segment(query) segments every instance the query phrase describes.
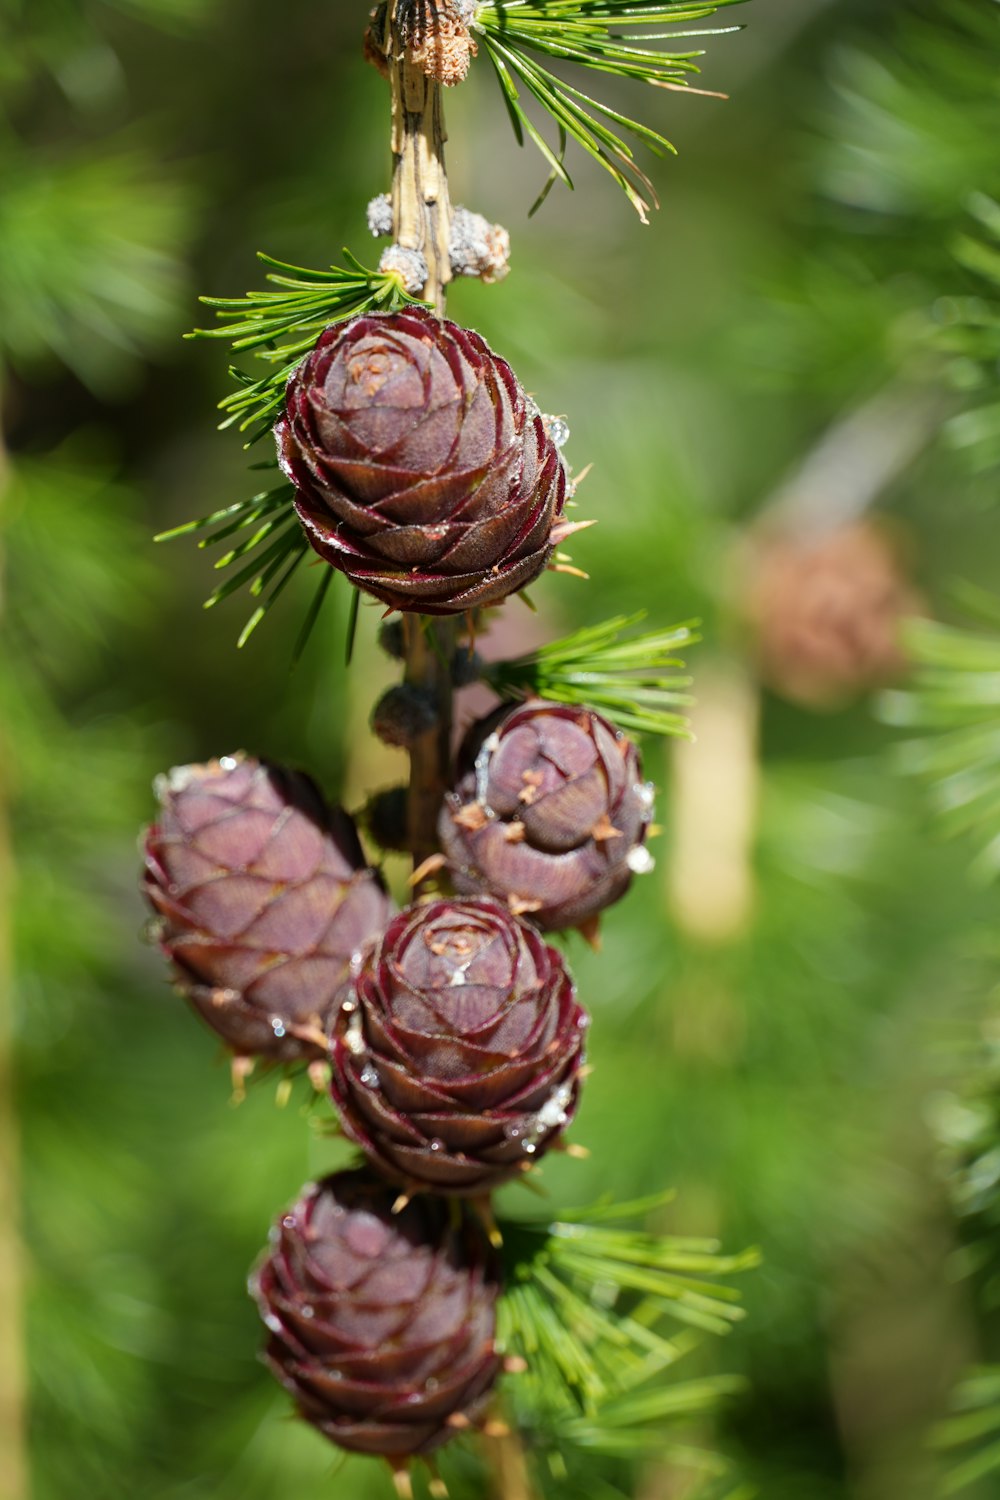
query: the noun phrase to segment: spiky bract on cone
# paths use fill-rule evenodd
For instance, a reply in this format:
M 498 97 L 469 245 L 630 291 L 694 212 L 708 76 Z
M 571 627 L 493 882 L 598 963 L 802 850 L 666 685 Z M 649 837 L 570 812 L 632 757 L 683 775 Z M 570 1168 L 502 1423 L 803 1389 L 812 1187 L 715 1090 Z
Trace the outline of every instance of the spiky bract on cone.
M 271 1336 L 264 1356 L 274 1373 L 293 1396 L 302 1415 L 332 1441 L 352 1451 L 395 1458 L 424 1455 L 441 1445 L 462 1425 L 475 1421 L 500 1369 L 495 1343 L 498 1278 L 493 1255 L 478 1224 L 467 1214 L 453 1214 L 444 1201 L 424 1194 L 394 1214 L 395 1191 L 366 1170 L 343 1172 L 306 1187 L 298 1203 L 278 1221 L 272 1233 L 272 1246 L 251 1277 L 250 1289 Z
M 635 744 L 594 711 L 535 700 L 520 707 L 499 712 L 472 729 L 460 757 L 460 780 L 442 808 L 438 832 L 458 891 L 491 893 L 544 929 L 555 930 L 583 924 L 624 895 L 635 872 L 652 866 L 644 845 L 652 810 L 653 788 L 644 782 Z
M 285 1060 L 325 1056 L 324 1034 L 337 991 L 348 973 L 351 957 L 376 938 L 394 911 L 378 873 L 367 867 L 354 825 L 345 811 L 329 808 L 309 777 L 241 755 L 176 769 L 156 781 L 161 817 L 147 834 L 144 893 L 159 918 L 157 936 L 193 1006 L 238 1054 Z
M 425 1185 L 440 1192 L 485 1193 L 518 1174 L 557 1140 L 576 1111 L 587 1021 L 561 958 L 535 931 L 494 900 L 431 901 L 408 909 L 395 918 L 345 991 L 332 1029 L 333 1095 L 346 1133 L 362 1147 L 374 1165 L 401 1183 Z
M 296 508 L 312 548 L 358 586 L 395 609 L 447 615 L 498 602 L 535 579 L 551 558 L 566 492 L 566 473 L 561 457 L 509 366 L 476 334 L 418 307 L 400 313 L 363 315 L 328 328 L 288 383 L 285 416 L 275 428 L 280 462 L 296 489 Z

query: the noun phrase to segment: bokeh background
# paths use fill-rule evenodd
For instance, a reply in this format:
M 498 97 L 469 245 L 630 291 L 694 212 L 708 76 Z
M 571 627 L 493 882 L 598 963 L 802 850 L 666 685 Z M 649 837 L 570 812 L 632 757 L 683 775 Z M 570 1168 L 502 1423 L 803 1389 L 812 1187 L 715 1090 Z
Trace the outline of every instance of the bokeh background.
M 928 1500 L 956 1481 L 951 1439 L 986 1437 L 961 1474 L 975 1498 L 1000 1494 L 988 1457 L 991 1418 L 941 1429 L 960 1375 L 991 1356 L 989 1255 L 966 1222 L 1000 1175 L 988 1130 L 997 893 L 970 875 L 968 847 L 941 839 L 920 780 L 901 774 L 900 733 L 870 691 L 816 708 L 757 665 L 747 537 L 774 507 L 877 512 L 923 611 L 949 617 L 955 577 L 989 587 L 997 575 L 996 458 L 950 421 L 980 377 L 971 359 L 957 373 L 926 333 L 946 299 L 980 294 L 953 252 L 977 202 L 1000 191 L 1000 11 L 991 0 L 756 0 L 723 15 L 749 29 L 711 42 L 703 81 L 731 102 L 608 85 L 611 94 L 676 139 L 682 155 L 653 168 L 664 206 L 647 229 L 591 163 L 528 220 L 545 167 L 515 145 L 486 65 L 448 99 L 454 197 L 511 229 L 514 272 L 500 287 L 457 286 L 449 307 L 509 358 L 545 410 L 567 414 L 573 465 L 595 464 L 580 499 L 601 524 L 573 549 L 592 581 L 550 577 L 535 591 L 544 633 L 644 608 L 657 626 L 698 616 L 696 747 L 647 745 L 647 764 L 662 788 L 658 867 L 606 921 L 604 954 L 570 945 L 598 1061 L 576 1133 L 593 1156 L 544 1168 L 554 1206 L 676 1187 L 662 1227 L 763 1250 L 763 1268 L 740 1279 L 748 1318 L 701 1356 L 703 1369 L 744 1374 L 745 1393 L 679 1436 L 732 1460 L 719 1494 L 798 1500 Z M 308 1176 L 341 1159 L 324 1109 L 262 1083 L 234 1110 L 224 1058 L 167 986 L 158 954 L 143 944 L 135 842 L 158 770 L 242 748 L 305 766 L 351 807 L 404 769 L 366 731 L 367 712 L 392 668 L 374 646 L 377 612 L 363 609 L 353 667 L 343 666 L 347 592 L 337 588 L 300 666 L 288 665 L 311 589 L 292 589 L 243 651 L 235 650 L 246 599 L 203 612 L 211 561 L 185 541 L 154 547 L 152 535 L 247 493 L 240 439 L 215 431 L 226 353 L 180 336 L 207 317 L 196 294 L 234 295 L 261 282 L 254 251 L 322 267 L 348 245 L 371 263 L 364 204 L 388 185 L 386 90 L 360 59 L 361 0 L 0 0 L 0 905 L 0 1165 L 0 1492 L 9 1499 L 378 1500 L 389 1478 L 364 1461 L 338 1466 L 255 1361 L 259 1330 L 243 1279 L 274 1215 Z M 666 1446 L 651 1462 L 587 1461 L 573 1494 L 685 1500 L 700 1483 Z M 460 1453 L 446 1472 L 457 1499 L 490 1493 L 491 1478 Z M 959 1171 L 985 1128 L 984 1165 L 971 1187 Z

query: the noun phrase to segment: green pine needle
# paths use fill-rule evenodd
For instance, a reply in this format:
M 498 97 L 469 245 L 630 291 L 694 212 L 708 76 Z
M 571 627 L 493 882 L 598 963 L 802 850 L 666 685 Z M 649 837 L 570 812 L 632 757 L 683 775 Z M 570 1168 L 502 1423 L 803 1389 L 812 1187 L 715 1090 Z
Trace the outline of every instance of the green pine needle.
M 323 568 L 321 577 L 293 648 L 292 665 L 296 666 L 304 653 L 321 612 L 330 586 L 335 576 L 335 570 L 328 566 Z M 360 596 L 355 589 L 354 599 L 359 600 Z
M 672 90 L 690 89 L 690 76 L 698 73 L 703 50 L 664 51 L 646 44 L 714 36 L 741 28 L 682 29 L 742 0 L 707 0 L 703 3 L 666 3 L 662 0 L 492 0 L 478 8 L 472 25 L 483 37 L 519 145 L 529 136 L 550 165 L 551 174 L 531 212 L 538 208 L 557 179 L 574 187 L 563 160 L 570 136 L 612 176 L 644 222 L 658 202 L 651 180 L 636 164 L 624 134 L 634 136 L 657 155 L 676 152 L 664 135 L 572 86 L 529 54 Z M 554 150 L 534 125 L 521 101 L 524 88 L 556 122 L 559 143 Z M 635 28 L 669 26 L 670 31 L 636 32 Z
M 519 699 L 534 695 L 556 702 L 588 707 L 606 715 L 622 730 L 660 735 L 685 736 L 688 732 L 687 718 L 677 709 L 691 703 L 689 676 L 676 674 L 685 666 L 675 653 L 698 642 L 697 621 L 638 635 L 628 633 L 646 618 L 642 612 L 629 617 L 620 616 L 595 626 L 589 626 L 514 660 L 489 664 L 484 677 L 500 696 Z
M 945 1496 L 958 1494 L 990 1475 L 1000 1473 L 1000 1366 L 973 1369 L 958 1385 L 952 1399 L 953 1415 L 939 1423 L 933 1435 L 934 1446 L 950 1456 L 965 1454 L 945 1476 L 942 1492 Z
M 928 779 L 941 824 L 946 834 L 967 836 L 978 849 L 973 872 L 988 881 L 1000 875 L 1000 634 L 1000 600 L 975 586 L 961 585 L 959 599 L 986 629 L 968 630 L 919 619 L 907 628 L 907 643 L 917 671 L 911 690 L 885 695 L 884 716 L 894 725 L 922 733 L 900 747 L 902 768 Z M 1000 388 L 996 377 L 1000 358 L 1000 295 L 944 299 L 936 308 L 936 345 L 949 356 L 953 384 L 965 393 L 964 410 L 946 426 L 953 445 L 965 451 L 975 471 L 990 472 L 1000 463 Z M 957 245 L 961 263 L 982 282 L 984 291 L 1000 290 L 1000 204 L 980 194 L 969 206 L 991 242 L 967 234 Z
M 943 831 L 950 836 L 968 836 L 979 849 L 974 871 L 988 880 L 1000 876 L 1000 636 L 949 626 L 923 619 L 909 623 L 906 634 L 909 653 L 917 667 L 912 689 L 883 695 L 882 716 L 894 726 L 922 732 L 901 745 L 898 755 L 902 770 L 927 779 Z
M 976 474 L 992 473 L 1000 463 L 1000 387 L 996 376 L 1000 363 L 1000 204 L 983 194 L 975 195 L 968 206 L 976 221 L 975 231 L 961 235 L 955 247 L 956 258 L 980 286 L 974 295 L 943 298 L 933 307 L 933 344 L 948 357 L 952 385 L 962 393 L 964 409 L 946 423 L 945 434 L 951 445 L 965 457 Z
M 244 298 L 201 298 L 215 310 L 221 326 L 193 331 L 188 337 L 227 340 L 235 355 L 252 356 L 269 368 L 258 378 L 234 366 L 229 371 L 238 388 L 221 400 L 222 428 L 233 426 L 248 434 L 247 447 L 269 432 L 281 409 L 288 378 L 330 324 L 362 312 L 376 310 L 393 311 L 416 302 L 405 291 L 397 274 L 369 270 L 345 249 L 346 267 L 313 270 L 287 264 L 262 253 L 258 256 L 270 269 L 265 279 L 279 290 L 250 291 Z M 233 539 L 214 565 L 220 571 L 242 563 L 204 602 L 209 609 L 245 587 L 260 602 L 250 615 L 237 641 L 243 647 L 298 571 L 310 549 L 292 506 L 293 486 L 284 483 L 206 516 L 189 522 L 155 538 L 159 541 L 205 531 L 198 545 L 205 549 Z M 305 618 L 293 655 L 299 660 L 319 616 L 333 576 L 326 568 Z M 252 468 L 272 468 L 273 459 Z
M 271 268 L 265 279 L 280 290 L 249 291 L 244 298 L 200 298 L 202 302 L 213 308 L 222 326 L 195 330 L 188 338 L 224 339 L 236 355 L 250 355 L 269 366 L 267 373 L 255 377 L 233 366 L 229 373 L 238 387 L 218 403 L 224 415 L 220 428 L 236 426 L 240 432 L 249 432 L 248 447 L 268 432 L 280 410 L 288 378 L 328 325 L 356 314 L 376 310 L 393 311 L 417 301 L 405 292 L 398 274 L 370 270 L 345 249 L 347 269 L 335 266 L 321 271 L 292 266 L 260 252 L 259 259 Z
M 244 588 L 255 598 L 263 597 L 246 622 L 237 641 L 242 649 L 289 583 L 311 550 L 292 506 L 293 485 L 284 483 L 156 536 L 158 542 L 206 531 L 198 544 L 201 548 L 213 547 L 230 538 L 238 538 L 215 563 L 216 570 L 225 570 L 237 563 L 243 564 L 214 590 L 204 603 L 207 610 Z M 315 625 L 332 579 L 333 570 L 326 567 L 295 646 L 294 659 L 299 660 Z
M 349 667 L 352 662 L 360 609 L 361 595 L 359 590 L 355 588 L 352 594 L 345 643 L 345 665 Z
M 499 1340 L 506 1353 L 524 1358 L 528 1370 L 510 1383 L 519 1425 L 543 1427 L 552 1441 L 609 1454 L 627 1454 L 654 1449 L 662 1440 L 663 1423 L 709 1409 L 740 1384 L 726 1376 L 678 1382 L 663 1376 L 698 1345 L 703 1333 L 725 1334 L 743 1315 L 735 1293 L 714 1278 L 739 1273 L 758 1263 L 756 1252 L 723 1257 L 716 1243 L 666 1237 L 621 1226 L 621 1222 L 665 1204 L 669 1193 L 642 1202 L 609 1207 L 606 1203 L 550 1224 L 504 1224 L 505 1290 L 499 1310 Z M 668 1320 L 683 1326 L 668 1333 L 661 1327 Z

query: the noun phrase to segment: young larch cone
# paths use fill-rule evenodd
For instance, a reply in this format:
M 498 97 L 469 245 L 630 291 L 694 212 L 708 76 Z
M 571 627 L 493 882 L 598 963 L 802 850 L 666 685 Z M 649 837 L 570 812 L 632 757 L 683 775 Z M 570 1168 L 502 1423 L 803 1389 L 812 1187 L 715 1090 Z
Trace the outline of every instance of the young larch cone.
M 438 831 L 455 886 L 461 893 L 488 893 L 507 902 L 512 910 L 546 931 L 584 925 L 626 893 L 634 874 L 653 867 L 644 843 L 653 809 L 653 787 L 644 781 L 636 745 L 599 714 L 581 708 L 533 700 L 520 707 L 499 711 L 471 730 L 460 756 L 460 780 L 442 808 Z
M 906 665 L 899 635 L 903 621 L 920 610 L 919 598 L 902 567 L 898 552 L 883 532 L 870 522 L 859 522 L 813 538 L 778 534 L 759 540 L 749 560 L 750 573 L 746 608 L 756 635 L 756 651 L 762 678 L 784 697 L 815 707 L 832 707 L 893 680 Z
M 345 811 L 329 809 L 309 777 L 241 755 L 176 769 L 156 781 L 161 816 L 146 836 L 144 892 L 158 918 L 157 935 L 191 1004 L 239 1056 L 259 1055 L 282 1061 L 325 1056 L 325 1033 L 337 991 L 348 975 L 351 959 L 380 933 L 394 910 L 378 873 L 366 865 L 355 827 Z
M 454 1217 L 444 1201 L 424 1194 L 394 1214 L 395 1191 L 365 1170 L 343 1172 L 306 1187 L 298 1203 L 276 1223 L 269 1251 L 253 1272 L 249 1286 L 270 1335 L 264 1359 L 293 1397 L 302 1415 L 331 1441 L 351 1451 L 397 1459 L 426 1455 L 478 1418 L 501 1365 L 495 1346 L 498 1277 L 495 1262 L 480 1226 L 467 1214 Z
M 474 15 L 475 5 L 468 0 L 417 0 L 412 9 L 414 13 L 406 28 L 409 60 L 427 76 L 447 87 L 452 87 L 464 81 L 468 74 L 472 58 L 476 56 L 478 49 L 468 25 Z
M 548 564 L 557 541 L 567 482 L 563 460 L 509 366 L 476 334 L 419 307 L 393 314 L 366 314 L 328 328 L 288 382 L 285 417 L 275 427 L 279 460 L 296 491 L 295 505 L 311 547 L 355 584 L 394 609 L 448 615 L 499 601 L 533 581 Z
M 576 1112 L 587 1022 L 561 958 L 535 931 L 494 900 L 440 900 L 409 908 L 394 919 L 344 991 L 332 1035 L 333 1095 L 344 1129 L 378 1169 L 401 1183 L 461 1194 L 486 1193 L 524 1170 L 557 1140 Z

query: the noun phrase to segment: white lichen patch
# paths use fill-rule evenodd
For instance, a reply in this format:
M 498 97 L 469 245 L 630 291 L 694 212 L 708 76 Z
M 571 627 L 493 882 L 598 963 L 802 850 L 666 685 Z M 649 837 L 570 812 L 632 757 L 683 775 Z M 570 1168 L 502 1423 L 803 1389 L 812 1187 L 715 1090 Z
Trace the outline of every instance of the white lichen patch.
M 368 204 L 366 213 L 368 229 L 374 238 L 381 238 L 391 235 L 393 226 L 391 199 L 389 193 L 383 193 L 372 198 Z
M 418 295 L 423 289 L 429 277 L 428 263 L 422 252 L 393 243 L 385 249 L 380 257 L 379 268 L 383 273 L 394 273 L 398 275 L 406 291 L 412 295 Z
M 454 276 L 478 277 L 489 285 L 501 280 L 510 272 L 510 235 L 502 225 L 492 223 L 480 214 L 458 205 L 453 212 L 450 236 L 450 260 Z

